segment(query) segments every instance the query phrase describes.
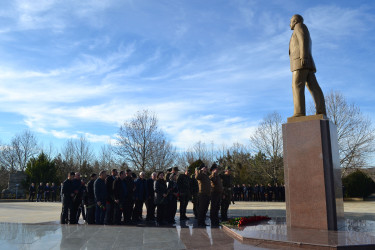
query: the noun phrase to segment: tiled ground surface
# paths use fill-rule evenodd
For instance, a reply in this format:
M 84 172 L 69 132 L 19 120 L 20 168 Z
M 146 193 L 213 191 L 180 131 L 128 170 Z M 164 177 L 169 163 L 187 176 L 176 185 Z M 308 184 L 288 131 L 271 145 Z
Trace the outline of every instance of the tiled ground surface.
M 195 228 L 196 222 L 192 219 L 186 224 L 178 224 L 173 227 L 156 227 L 152 225 L 128 226 L 62 225 L 58 225 L 61 203 L 37 203 L 19 202 L 8 203 L 0 202 L 0 249 L 127 249 L 250 249 L 272 249 L 272 245 L 265 247 L 243 244 L 227 235 L 221 228 Z M 231 206 L 229 213 L 231 216 L 260 215 L 266 215 L 283 220 L 285 216 L 285 203 L 238 202 Z M 375 221 L 375 202 L 344 202 L 345 217 L 354 219 Z M 375 229 L 369 228 L 367 233 L 375 237 Z M 188 217 L 192 216 L 191 203 L 188 208 Z M 279 246 L 274 249 L 290 249 L 290 247 L 284 248 Z

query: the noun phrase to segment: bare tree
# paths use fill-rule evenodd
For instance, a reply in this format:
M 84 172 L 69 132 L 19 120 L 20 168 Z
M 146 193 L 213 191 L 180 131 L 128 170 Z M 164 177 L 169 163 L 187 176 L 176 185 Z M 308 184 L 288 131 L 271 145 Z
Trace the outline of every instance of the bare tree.
M 331 92 L 325 97 L 327 111 L 327 115 L 332 122 L 337 126 L 339 150 L 340 154 L 340 162 L 342 169 L 342 175 L 346 174 L 348 169 L 362 167 L 366 165 L 368 157 L 375 151 L 375 131 L 372 125 L 371 120 L 363 115 L 359 107 L 354 104 L 349 104 L 341 93 L 337 92 Z
M 56 157 L 57 156 L 57 152 L 52 142 L 49 142 L 48 146 L 44 146 L 42 143 L 41 148 L 43 148 L 43 152 L 47 155 L 48 159 L 52 159 Z
M 177 156 L 175 147 L 165 139 L 161 138 L 159 138 L 158 143 L 154 145 L 151 156 L 151 165 L 150 170 L 153 171 L 162 171 L 167 169 L 168 168 L 173 166 L 176 162 L 176 156 Z
M 78 170 L 78 166 L 76 166 L 75 161 L 75 148 L 74 144 L 73 139 L 70 139 L 66 141 L 61 150 L 62 157 L 61 157 L 64 162 L 69 166 L 75 170 Z
M 98 158 L 101 169 L 110 170 L 114 168 L 121 168 L 123 164 L 121 163 L 120 162 L 114 151 L 114 147 L 110 144 L 106 144 L 102 146 L 99 154 L 99 158 Z
M 12 172 L 16 169 L 17 165 L 17 157 L 15 153 L 15 151 L 10 145 L 6 145 L 4 144 L 0 146 L 0 165 L 6 169 Z
M 164 152 L 159 148 L 163 148 L 163 144 L 166 145 L 164 134 L 158 127 L 158 120 L 155 114 L 147 110 L 138 111 L 135 116 L 131 120 L 124 123 L 119 130 L 117 139 L 117 143 L 113 150 L 120 156 L 123 157 L 130 166 L 139 171 L 144 171 L 148 170 L 154 166 L 153 159 L 162 160 L 167 160 L 160 155 Z M 165 166 L 165 162 L 161 163 L 159 161 L 159 165 Z M 171 150 L 168 147 L 164 147 L 165 150 Z
M 34 134 L 27 130 L 26 130 L 20 134 L 18 134 L 12 139 L 10 147 L 13 150 L 16 157 L 16 164 L 21 171 L 24 171 L 26 167 L 28 161 L 39 152 L 39 150 L 36 138 Z
M 206 143 L 199 141 L 196 143 L 186 151 L 183 155 L 186 160 L 190 166 L 193 162 L 194 162 L 200 159 L 203 162 L 208 166 L 209 166 L 214 162 L 215 154 L 213 143 L 211 144 L 211 148 L 209 149 Z
M 86 137 L 82 136 L 81 136 L 79 140 L 77 140 L 73 141 L 74 149 L 74 158 L 76 163 L 79 167 L 80 169 L 83 165 L 85 161 L 87 163 L 85 164 L 89 164 L 93 161 L 94 153 L 93 155 L 93 150 L 91 144 L 87 139 Z
M 281 115 L 275 112 L 266 116 L 260 124 L 254 134 L 250 136 L 250 140 L 253 147 L 255 151 L 262 152 L 270 162 L 270 166 L 262 166 L 264 171 L 270 178 L 275 179 L 278 177 L 283 170 L 283 165 L 282 161 L 283 151 L 282 128 L 282 119 Z

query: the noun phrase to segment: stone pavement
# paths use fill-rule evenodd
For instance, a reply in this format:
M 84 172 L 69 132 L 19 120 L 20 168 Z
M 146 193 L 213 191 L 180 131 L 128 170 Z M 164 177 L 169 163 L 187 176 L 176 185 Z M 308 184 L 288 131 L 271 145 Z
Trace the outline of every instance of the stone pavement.
M 195 220 L 191 219 L 185 224 L 178 224 L 173 227 L 157 227 L 145 225 L 135 226 L 62 225 L 58 224 L 61 207 L 61 203 L 0 202 L 0 249 L 125 249 L 232 249 L 266 249 L 260 247 L 245 245 L 230 237 L 220 228 L 196 228 Z M 230 207 L 229 216 L 267 215 L 273 218 L 285 218 L 285 203 L 275 202 L 238 202 Z M 345 217 L 361 220 L 375 221 L 375 201 L 367 201 L 363 202 L 344 202 Z M 192 207 L 189 203 L 188 210 L 188 217 L 192 217 Z M 371 231 L 375 232 L 375 228 Z

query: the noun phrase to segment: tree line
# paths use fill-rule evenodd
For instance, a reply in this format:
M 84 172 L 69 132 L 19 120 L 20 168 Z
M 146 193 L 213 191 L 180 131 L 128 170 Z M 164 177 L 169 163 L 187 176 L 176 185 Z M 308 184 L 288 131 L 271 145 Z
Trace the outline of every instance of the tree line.
M 169 168 L 176 166 L 183 169 L 200 160 L 209 166 L 215 163 L 224 166 L 231 166 L 236 184 L 279 183 L 284 182 L 283 171 L 283 157 L 282 124 L 284 119 L 276 112 L 268 114 L 262 120 L 253 134 L 249 136 L 249 141 L 247 145 L 236 143 L 232 145 L 215 145 L 213 141 L 209 144 L 199 141 L 183 151 L 177 149 L 171 142 L 164 131 L 159 127 L 157 115 L 149 110 L 140 110 L 120 127 L 113 143 L 103 145 L 96 155 L 92 144 L 83 135 L 78 139 L 68 139 L 57 153 L 52 144 L 45 147 L 40 145 L 35 134 L 27 130 L 14 136 L 9 143 L 0 143 L 0 190 L 6 187 L 9 173 L 16 171 L 25 171 L 29 177 L 28 181 L 40 182 L 41 181 L 60 182 L 66 178 L 66 174 L 71 171 L 79 171 L 83 177 L 88 176 L 93 172 L 97 173 L 101 170 L 120 169 L 130 168 L 137 172 L 142 171 L 148 173 L 156 171 L 164 171 Z M 373 155 L 374 151 L 375 134 L 371 120 L 360 111 L 359 107 L 346 101 L 342 94 L 335 92 L 331 92 L 326 97 L 327 116 L 337 127 L 341 167 L 343 176 L 350 170 L 365 166 Z

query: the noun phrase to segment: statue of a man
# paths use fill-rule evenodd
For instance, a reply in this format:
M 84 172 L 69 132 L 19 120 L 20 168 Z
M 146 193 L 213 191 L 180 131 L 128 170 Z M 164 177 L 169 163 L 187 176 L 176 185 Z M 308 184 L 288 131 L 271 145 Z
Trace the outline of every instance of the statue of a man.
M 316 110 L 316 114 L 321 114 L 326 115 L 325 101 L 323 93 L 315 77 L 316 68 L 312 57 L 311 50 L 312 45 L 310 35 L 308 29 L 304 23 L 303 17 L 299 15 L 294 15 L 290 21 L 291 30 L 294 30 L 290 40 L 289 51 L 291 70 L 293 74 L 292 77 L 292 83 L 294 107 L 294 117 L 305 116 L 306 114 L 304 89 L 305 91 L 305 84 L 310 92 L 315 103 Z

